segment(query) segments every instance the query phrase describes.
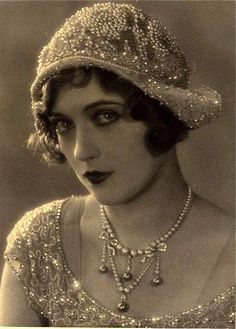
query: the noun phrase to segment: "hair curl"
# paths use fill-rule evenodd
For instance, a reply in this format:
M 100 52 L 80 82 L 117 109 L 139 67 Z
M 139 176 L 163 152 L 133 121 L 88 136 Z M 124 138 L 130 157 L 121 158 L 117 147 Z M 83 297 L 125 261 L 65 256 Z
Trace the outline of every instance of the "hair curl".
M 31 135 L 28 141 L 28 148 L 41 151 L 44 159 L 50 164 L 58 164 L 66 162 L 65 156 L 60 151 L 56 133 L 49 120 L 49 116 L 51 112 L 57 96 L 61 87 L 65 85 L 71 85 L 80 88 L 86 86 L 95 75 L 104 91 L 115 92 L 124 97 L 130 116 L 135 120 L 140 120 L 144 122 L 147 127 L 145 138 L 145 142 L 148 149 L 153 156 L 157 156 L 168 151 L 179 142 L 187 137 L 189 129 L 186 124 L 177 118 L 168 107 L 162 104 L 157 100 L 147 95 L 141 90 L 133 84 L 114 73 L 97 67 L 78 67 L 64 70 L 52 78 L 44 85 L 43 92 L 43 103 L 39 103 L 33 108 L 33 112 L 35 123 L 36 132 Z

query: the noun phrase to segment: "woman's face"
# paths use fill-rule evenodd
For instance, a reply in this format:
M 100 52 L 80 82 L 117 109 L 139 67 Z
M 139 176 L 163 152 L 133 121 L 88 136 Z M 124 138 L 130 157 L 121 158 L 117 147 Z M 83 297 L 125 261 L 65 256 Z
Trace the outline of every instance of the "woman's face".
M 136 121 L 131 118 L 125 105 L 125 101 L 121 96 L 116 93 L 104 91 L 95 77 L 93 77 L 89 84 L 81 88 L 70 86 L 61 87 L 49 119 L 56 130 L 60 149 L 66 158 L 68 162 L 81 182 L 94 197 L 102 204 L 116 204 L 128 201 L 136 197 L 154 183 L 162 166 L 163 157 L 153 157 L 149 152 L 145 144 L 144 139 L 147 128 L 142 121 Z

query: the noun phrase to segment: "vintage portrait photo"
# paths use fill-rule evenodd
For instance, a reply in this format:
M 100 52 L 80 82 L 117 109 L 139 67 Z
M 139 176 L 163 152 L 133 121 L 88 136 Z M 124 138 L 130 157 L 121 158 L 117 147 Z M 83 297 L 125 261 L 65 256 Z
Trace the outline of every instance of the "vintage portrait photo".
M 0 199 L 1 219 L 0 242 L 0 327 L 171 328 L 235 328 L 235 297 L 234 151 L 235 71 L 235 2 L 226 0 L 204 1 L 199 0 L 65 1 L 19 1 L 0 1 L 0 161 Z

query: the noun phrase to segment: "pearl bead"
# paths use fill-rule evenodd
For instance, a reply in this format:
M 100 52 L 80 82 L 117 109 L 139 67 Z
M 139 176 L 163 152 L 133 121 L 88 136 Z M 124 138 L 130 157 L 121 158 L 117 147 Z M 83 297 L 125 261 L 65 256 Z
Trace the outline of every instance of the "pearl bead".
M 139 249 L 137 252 L 138 252 L 138 255 L 143 255 L 144 251 Z
M 130 256 L 136 257 L 138 253 L 136 252 L 138 251 L 132 250 L 130 254 L 132 255 Z
M 129 252 L 129 248 L 123 248 L 122 250 L 122 254 L 127 255 Z

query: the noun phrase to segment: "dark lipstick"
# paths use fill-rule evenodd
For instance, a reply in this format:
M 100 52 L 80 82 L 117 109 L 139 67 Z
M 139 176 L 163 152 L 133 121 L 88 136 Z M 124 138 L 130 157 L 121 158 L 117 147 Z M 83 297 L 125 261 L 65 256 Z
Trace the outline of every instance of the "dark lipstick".
M 93 184 L 97 185 L 105 181 L 113 172 L 108 172 L 92 171 L 87 171 L 83 176 L 88 179 L 89 182 Z

